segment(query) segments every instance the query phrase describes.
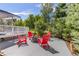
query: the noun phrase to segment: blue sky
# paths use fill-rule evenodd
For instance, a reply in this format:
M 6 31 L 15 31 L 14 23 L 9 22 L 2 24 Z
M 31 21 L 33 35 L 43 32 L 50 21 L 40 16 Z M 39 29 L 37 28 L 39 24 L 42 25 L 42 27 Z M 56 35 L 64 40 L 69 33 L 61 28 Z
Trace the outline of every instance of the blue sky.
M 27 18 L 29 14 L 33 14 L 36 15 L 40 13 L 40 10 L 41 4 L 33 3 L 3 3 L 1 4 L 0 2 L 0 9 L 3 10 L 7 11 L 14 14 L 19 15 L 22 19 L 26 19 Z

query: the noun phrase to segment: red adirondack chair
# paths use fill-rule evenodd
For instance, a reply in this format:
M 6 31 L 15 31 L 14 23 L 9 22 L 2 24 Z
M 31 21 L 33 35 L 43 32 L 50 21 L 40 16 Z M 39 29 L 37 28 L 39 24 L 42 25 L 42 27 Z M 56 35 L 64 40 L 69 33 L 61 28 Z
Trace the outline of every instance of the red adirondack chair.
M 33 33 L 29 31 L 28 33 L 28 37 L 30 40 L 33 36 Z
M 38 38 L 38 44 L 42 46 L 44 48 L 50 46 L 48 45 L 49 37 L 48 35 L 43 35 L 43 37 L 42 38 Z
M 22 36 L 18 35 L 18 40 L 17 45 L 19 45 L 19 46 L 23 43 L 27 44 L 27 37 L 26 36 Z

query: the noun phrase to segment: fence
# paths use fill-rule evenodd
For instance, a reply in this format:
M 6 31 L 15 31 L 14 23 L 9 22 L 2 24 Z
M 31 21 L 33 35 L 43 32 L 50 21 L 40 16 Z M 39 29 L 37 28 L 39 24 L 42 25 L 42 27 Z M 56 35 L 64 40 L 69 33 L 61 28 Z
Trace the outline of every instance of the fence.
M 22 34 L 26 34 L 29 30 L 28 27 L 16 26 L 4 25 L 0 25 L 0 33 L 4 33 L 12 35 L 15 35 L 20 34 L 18 35 Z M 1 37 L 1 36 L 0 35 L 0 37 Z

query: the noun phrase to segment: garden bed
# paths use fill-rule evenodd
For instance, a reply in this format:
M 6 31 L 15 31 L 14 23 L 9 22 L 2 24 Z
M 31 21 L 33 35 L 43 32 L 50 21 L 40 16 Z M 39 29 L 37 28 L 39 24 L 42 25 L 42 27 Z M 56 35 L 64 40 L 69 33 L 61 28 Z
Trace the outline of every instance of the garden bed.
M 72 42 L 65 41 L 67 45 L 68 48 L 73 56 L 77 55 L 75 53 L 75 48 Z

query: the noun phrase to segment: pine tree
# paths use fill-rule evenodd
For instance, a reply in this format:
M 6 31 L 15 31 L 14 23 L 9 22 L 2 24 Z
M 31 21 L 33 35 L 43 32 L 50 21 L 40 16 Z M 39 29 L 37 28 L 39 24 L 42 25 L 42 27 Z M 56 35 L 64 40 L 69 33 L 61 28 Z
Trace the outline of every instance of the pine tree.
M 41 11 L 42 15 L 44 18 L 46 22 L 50 22 L 53 15 L 53 4 L 49 3 L 43 3 L 42 6 L 42 10 Z
M 79 4 L 67 4 L 67 10 L 66 11 L 67 15 L 65 25 L 66 23 L 67 28 L 71 29 L 70 30 L 70 36 L 71 34 L 73 41 L 74 39 L 74 44 L 77 44 L 75 46 L 77 49 L 79 52 L 79 46 L 78 48 L 79 44 L 78 46 L 79 42 Z M 76 47 L 76 46 L 77 46 L 78 47 Z
M 66 4 L 64 3 L 62 4 L 57 4 L 57 7 L 55 7 L 56 11 L 55 9 L 54 15 L 53 28 L 54 31 L 57 37 L 63 38 L 62 33 L 63 35 L 63 30 L 65 26 L 65 20 L 66 14 L 65 10 L 66 8 Z

